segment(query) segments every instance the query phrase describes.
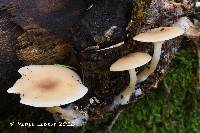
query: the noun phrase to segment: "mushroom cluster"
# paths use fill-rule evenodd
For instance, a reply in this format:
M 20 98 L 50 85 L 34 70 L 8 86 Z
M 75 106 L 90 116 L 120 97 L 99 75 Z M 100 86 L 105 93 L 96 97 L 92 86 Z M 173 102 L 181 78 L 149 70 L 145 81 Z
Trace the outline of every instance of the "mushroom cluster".
M 156 70 L 157 65 L 159 62 L 161 53 L 162 45 L 166 40 L 172 39 L 181 35 L 184 34 L 184 30 L 178 27 L 159 27 L 146 32 L 135 36 L 133 39 L 142 42 L 153 42 L 154 46 L 154 53 L 152 59 L 152 61 L 150 55 L 146 53 L 142 53 L 138 52 L 129 54 L 119 59 L 114 63 L 110 66 L 110 71 L 121 71 L 128 70 L 129 72 L 130 78 L 130 82 L 126 89 L 125 89 L 118 95 L 114 98 L 114 101 L 111 107 L 111 110 L 117 106 L 119 105 L 123 105 L 128 103 L 132 94 L 135 92 L 135 87 L 136 83 L 139 83 L 145 81 L 148 77 L 150 75 Z M 150 64 L 143 69 L 145 70 L 142 71 L 136 76 L 135 68 L 142 66 L 149 62 L 151 60 Z
M 13 87 L 7 90 L 8 93 L 20 94 L 21 100 L 19 101 L 23 104 L 32 106 L 37 107 L 48 107 L 46 110 L 54 114 L 60 113 L 62 119 L 68 120 L 75 121 L 77 125 L 83 125 L 82 119 L 88 119 L 88 115 L 81 115 L 80 111 L 74 109 L 69 107 L 64 109 L 57 106 L 69 104 L 83 97 L 87 93 L 88 89 L 82 83 L 81 79 L 75 72 L 68 68 L 58 65 L 31 65 L 23 67 L 18 70 L 22 77 L 16 81 Z M 130 82 L 128 86 L 115 97 L 111 108 L 112 109 L 119 105 L 123 105 L 128 104 L 130 99 L 132 95 L 135 91 L 135 84 L 145 80 L 154 72 L 156 68 L 160 58 L 162 45 L 165 41 L 174 38 L 183 34 L 184 32 L 181 28 L 177 27 L 159 27 L 138 35 L 132 39 L 143 42 L 154 42 L 154 53 L 152 58 L 148 53 L 137 52 L 129 54 L 119 59 L 114 63 L 110 66 L 110 71 L 123 71 L 128 70 L 130 77 Z M 148 63 L 150 61 L 150 65 L 146 67 L 137 76 L 135 69 L 144 65 Z M 140 89 L 135 95 L 139 95 L 142 93 Z
M 110 71 L 124 71 L 128 70 L 130 77 L 130 82 L 118 95 L 114 97 L 114 105 L 123 105 L 128 103 L 132 95 L 136 97 L 142 94 L 145 87 L 152 84 L 148 82 L 144 88 L 143 83 L 139 85 L 139 83 L 144 81 L 155 72 L 160 59 L 162 46 L 165 41 L 174 38 L 183 34 L 184 30 L 186 35 L 196 35 L 200 36 L 199 32 L 194 32 L 195 28 L 186 17 L 181 16 L 192 15 L 191 10 L 194 6 L 199 7 L 198 1 L 193 7 L 193 2 L 189 2 L 185 1 L 181 3 L 177 3 L 172 1 L 155 1 L 141 2 L 139 6 L 135 6 L 134 2 L 129 0 L 109 1 L 105 0 L 99 1 L 81 1 L 77 2 L 72 0 L 66 1 L 53 1 L 39 2 L 35 0 L 31 3 L 18 0 L 14 2 L 7 0 L 0 0 L 1 6 L 7 17 L 1 16 L 2 26 L 0 29 L 2 30 L 2 45 L 6 42 L 13 45 L 17 42 L 17 52 L 18 58 L 27 64 L 42 64 L 53 64 L 57 62 L 61 62 L 72 53 L 79 57 L 85 56 L 78 61 L 85 75 L 82 75 L 87 83 L 95 92 L 91 92 L 88 96 L 95 94 L 95 96 L 100 96 L 100 108 L 104 106 L 110 99 L 102 99 L 108 96 L 98 94 L 105 93 L 109 95 L 114 93 L 108 85 L 113 85 L 118 88 L 120 83 L 117 83 L 118 77 L 105 73 L 97 76 L 94 74 L 104 72 L 104 68 L 96 72 L 94 68 L 99 68 L 104 67 L 104 62 L 108 63 L 118 56 L 127 52 L 122 49 L 130 50 L 125 41 L 128 39 L 131 45 L 133 39 L 142 42 L 154 43 L 154 52 L 152 56 L 147 53 L 138 52 L 129 54 L 119 59 L 110 67 Z M 87 93 L 88 88 L 84 86 L 79 76 L 71 69 L 55 65 L 30 65 L 20 69 L 19 72 L 22 77 L 6 92 L 11 93 L 20 94 L 22 104 L 37 107 L 44 107 L 53 114 L 59 114 L 62 119 L 82 122 L 81 119 L 88 119 L 87 114 L 83 116 L 79 108 L 74 108 L 71 103 L 83 97 Z M 163 24 L 166 25 L 171 24 L 176 18 L 182 18 L 172 27 L 164 27 L 156 28 L 136 36 L 132 38 L 135 33 L 140 28 L 145 28 L 152 27 Z M 88 99 L 78 104 L 81 109 L 83 108 L 91 114 L 99 112 L 94 104 L 95 108 L 91 107 L 93 101 L 87 105 L 84 104 Z M 39 55 L 49 55 L 48 49 L 51 49 L 53 55 L 48 58 L 48 62 L 39 57 L 46 58 Z M 85 50 L 94 50 L 102 55 L 96 53 L 94 56 L 86 56 L 94 54 Z M 68 44 L 69 40 L 73 45 L 73 49 L 61 44 Z M 106 60 L 97 57 L 107 57 L 110 55 L 114 55 Z M 163 61 L 160 66 L 170 62 L 170 58 L 166 61 Z M 8 33 L 4 34 L 6 28 L 9 32 L 14 32 L 13 34 Z M 107 80 L 101 87 L 98 87 L 99 83 L 103 83 Z M 164 49 L 168 56 L 171 52 Z M 92 82 L 96 79 L 104 79 L 100 81 Z M 8 6 L 7 5 L 15 6 L 14 10 Z M 144 69 L 137 69 L 137 68 L 144 65 Z M 65 108 L 58 106 L 68 104 Z M 18 28 L 15 33 L 13 26 Z M 55 40 L 52 46 L 48 44 L 52 44 L 51 40 Z M 64 48 L 61 52 L 57 48 Z M 113 49 L 117 48 L 117 54 Z M 16 57 L 12 58 L 19 62 Z M 138 82 L 137 91 L 135 88 Z M 33 59 L 31 55 L 36 55 Z M 110 78 L 114 81 L 110 83 Z M 154 78 L 158 75 L 156 73 L 153 78 Z M 30 56 L 27 61 L 27 55 Z M 118 49 L 121 45 L 123 48 Z M 118 44 L 110 46 L 114 43 Z M 107 55 L 106 49 L 109 51 Z M 12 37 L 15 34 L 16 38 Z M 66 50 L 69 50 L 67 55 Z M 94 67 L 89 67 L 94 64 Z M 142 19 L 142 23 L 134 23 L 141 22 Z M 93 64 L 93 58 L 95 61 Z M 193 29 L 188 28 L 189 26 Z M 89 63 L 86 65 L 82 64 Z M 92 59 L 87 58 L 92 57 Z

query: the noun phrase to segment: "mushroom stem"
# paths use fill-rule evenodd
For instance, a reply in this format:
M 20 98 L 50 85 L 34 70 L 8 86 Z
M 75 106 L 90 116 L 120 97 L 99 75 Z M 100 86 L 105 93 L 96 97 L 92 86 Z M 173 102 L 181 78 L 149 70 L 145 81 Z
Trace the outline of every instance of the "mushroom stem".
M 130 81 L 129 86 L 134 89 L 133 92 L 135 90 L 135 86 L 137 79 L 137 78 L 136 74 L 135 69 L 130 69 L 129 71 Z
M 154 52 L 150 65 L 146 67 L 145 68 L 143 71 L 138 74 L 137 81 L 138 83 L 142 82 L 148 78 L 148 76 L 154 72 L 160 59 L 161 51 L 162 46 L 163 42 L 155 42 L 154 45 Z
M 53 114 L 60 113 L 62 118 L 64 118 L 66 120 L 71 120 L 75 119 L 75 118 L 74 114 L 72 110 L 65 110 L 60 107 L 56 107 L 58 106 L 54 107 L 50 107 L 46 108 L 46 110 Z
M 69 105 L 69 106 L 65 108 L 57 107 L 58 106 L 54 107 L 50 107 L 46 108 L 47 111 L 53 114 L 54 119 L 57 121 L 58 121 L 62 119 L 69 121 L 70 125 L 71 123 L 73 127 L 74 126 L 78 127 L 83 125 L 87 122 L 88 118 L 88 116 L 87 112 L 83 112 L 79 110 L 75 110 L 73 109 L 74 107 L 73 105 Z
M 121 105 L 128 104 L 129 101 L 132 94 L 135 90 L 135 86 L 137 79 L 137 78 L 136 74 L 135 69 L 130 69 L 129 72 L 130 77 L 130 81 L 129 85 L 126 87 L 126 89 L 122 91 L 119 95 L 115 97 L 115 102 L 118 104 L 116 105 Z

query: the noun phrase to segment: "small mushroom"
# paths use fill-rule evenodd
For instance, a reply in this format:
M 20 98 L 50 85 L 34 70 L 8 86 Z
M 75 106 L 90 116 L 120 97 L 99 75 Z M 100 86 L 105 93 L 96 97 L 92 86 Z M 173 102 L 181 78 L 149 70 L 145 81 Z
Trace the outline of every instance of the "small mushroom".
M 82 83 L 80 78 L 75 72 L 68 68 L 57 65 L 29 65 L 31 66 L 26 66 L 19 69 L 18 71 L 22 76 L 21 78 L 17 80 L 13 87 L 12 87 L 6 91 L 10 93 L 20 94 L 20 98 L 21 98 L 20 102 L 23 104 L 38 107 L 49 107 L 58 106 L 70 103 L 75 101 L 79 99 L 84 96 L 87 92 L 88 90 Z
M 119 95 L 115 97 L 114 101 L 114 105 L 123 105 L 128 103 L 130 98 L 130 97 L 135 90 L 135 86 L 137 79 L 135 68 L 139 67 L 147 63 L 151 60 L 151 56 L 149 54 L 145 53 L 135 52 L 137 53 L 131 53 L 119 59 L 114 63 L 111 65 L 110 70 L 111 71 L 123 71 L 128 70 L 129 72 L 130 78 L 130 82 L 126 89 L 122 91 Z
M 158 27 L 160 28 L 151 29 L 151 30 L 144 33 L 142 33 L 134 37 L 133 39 L 142 42 L 153 42 L 154 46 L 154 53 L 152 59 L 152 60 L 149 66 L 145 68 L 142 72 L 138 74 L 138 78 L 137 82 L 141 82 L 147 79 L 149 75 L 153 73 L 155 70 L 160 59 L 162 45 L 166 39 L 167 40 L 172 39 L 183 34 L 184 32 L 181 28 L 177 27 Z

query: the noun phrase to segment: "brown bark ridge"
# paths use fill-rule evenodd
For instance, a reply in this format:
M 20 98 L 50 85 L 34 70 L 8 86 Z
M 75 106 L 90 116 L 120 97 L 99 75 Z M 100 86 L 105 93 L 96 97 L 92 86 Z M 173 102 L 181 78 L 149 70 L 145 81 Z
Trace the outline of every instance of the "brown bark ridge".
M 28 30 L 17 38 L 17 42 L 16 47 L 17 47 L 16 52 L 19 60 L 23 61 L 26 64 L 53 64 L 57 63 L 58 64 L 68 60 L 71 54 L 71 50 L 72 52 L 70 45 L 64 40 L 50 33 L 44 29 L 40 29 L 42 28 L 38 29 L 34 29 Z
M 135 1 L 129 0 L 89 0 L 85 1 L 79 0 L 46 0 L 42 1 L 38 0 L 0 0 L 0 16 L 0 43 L 1 47 L 0 66 L 0 84 L 4 90 L 13 84 L 17 77 L 17 69 L 22 66 L 32 64 L 57 64 L 55 63 L 68 64 L 72 60 L 70 55 L 76 55 L 72 58 L 79 58 L 71 64 L 79 64 L 78 71 L 82 78 L 83 82 L 89 89 L 88 93 L 81 99 L 73 103 L 81 110 L 88 112 L 90 120 L 98 118 L 107 112 L 107 108 L 112 102 L 114 96 L 118 94 L 121 90 L 125 88 L 129 81 L 128 72 L 109 72 L 110 65 L 119 58 L 131 52 L 141 51 L 153 54 L 152 45 L 137 42 L 132 39 L 135 35 L 139 33 L 155 27 L 164 26 L 169 26 L 173 23 L 180 17 L 194 14 L 194 8 L 188 9 L 181 6 L 173 6 L 173 10 L 164 6 L 165 0 L 139 0 Z M 133 96 L 131 102 L 135 101 L 142 96 L 160 81 L 169 69 L 169 65 L 181 43 L 182 36 L 168 41 L 163 45 L 161 59 L 155 72 L 145 81 L 137 85 L 136 89 L 140 88 L 142 91 L 142 95 L 138 97 Z M 14 102 L 16 106 L 20 106 L 20 109 L 24 108 L 28 111 L 23 111 L 19 114 L 26 116 L 25 119 L 32 120 L 41 117 L 43 121 L 46 118 L 51 119 L 45 112 L 41 113 L 41 109 L 27 107 Z M 102 50 L 98 50 L 113 45 L 124 41 L 124 45 L 110 49 Z M 95 103 L 90 103 L 90 98 L 97 99 Z M 10 103 L 6 103 L 0 108 L 9 107 Z M 28 114 L 26 113 L 36 111 L 38 115 Z M 12 115 L 13 108 L 9 113 Z M 143 67 L 136 70 L 141 71 Z

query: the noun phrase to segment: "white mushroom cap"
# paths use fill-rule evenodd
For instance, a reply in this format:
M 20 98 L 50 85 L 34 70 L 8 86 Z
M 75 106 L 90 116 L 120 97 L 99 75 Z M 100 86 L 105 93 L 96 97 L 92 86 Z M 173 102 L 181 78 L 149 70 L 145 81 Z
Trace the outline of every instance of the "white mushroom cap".
M 111 71 L 121 71 L 133 69 L 141 66 L 147 63 L 151 60 L 151 56 L 150 55 L 146 53 L 137 52 L 135 53 L 131 53 L 119 59 L 114 63 L 111 65 L 110 70 Z
M 145 42 L 162 42 L 166 40 L 172 39 L 181 35 L 184 34 L 184 30 L 178 27 L 161 27 L 152 29 L 151 30 L 144 33 L 142 33 L 138 35 L 136 35 L 133 39 L 138 41 Z
M 82 83 L 80 78 L 75 72 L 68 68 L 57 65 L 29 65 L 31 66 L 22 67 L 19 71 L 19 73 L 23 76 L 14 84 L 15 85 L 6 91 L 9 93 L 13 93 L 20 94 L 21 100 L 20 102 L 24 104 L 33 106 L 38 107 L 49 107 L 58 106 L 70 103 L 75 101 L 79 99 L 84 96 L 87 92 L 88 90 Z

